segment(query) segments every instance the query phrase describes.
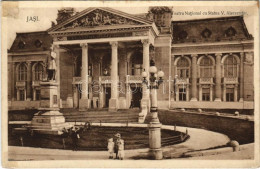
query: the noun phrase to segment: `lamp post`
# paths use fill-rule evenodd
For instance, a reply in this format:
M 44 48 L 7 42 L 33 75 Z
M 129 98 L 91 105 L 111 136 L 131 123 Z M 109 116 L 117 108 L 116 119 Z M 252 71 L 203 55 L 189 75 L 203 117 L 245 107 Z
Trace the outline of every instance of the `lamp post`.
M 161 146 L 161 124 L 158 117 L 157 104 L 157 90 L 159 86 L 163 81 L 162 77 L 164 76 L 164 72 L 160 70 L 161 71 L 157 72 L 157 69 L 153 60 L 151 60 L 150 63 L 149 74 L 150 72 L 150 77 L 147 81 L 147 74 L 144 69 L 143 73 L 142 71 L 143 83 L 145 83 L 150 90 L 151 94 L 151 107 L 150 111 L 152 119 L 148 125 L 149 131 L 149 149 L 150 147 L 149 153 L 150 157 L 154 159 L 159 160 L 163 158 Z

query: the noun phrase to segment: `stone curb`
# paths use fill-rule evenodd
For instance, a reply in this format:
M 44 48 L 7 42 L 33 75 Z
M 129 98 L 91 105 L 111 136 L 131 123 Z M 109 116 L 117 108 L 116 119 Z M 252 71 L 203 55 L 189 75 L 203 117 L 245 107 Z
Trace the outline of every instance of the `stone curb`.
M 214 155 L 226 153 L 231 152 L 233 152 L 233 148 L 231 147 L 223 147 L 225 148 L 221 148 L 209 150 L 205 150 L 192 152 L 188 152 L 180 154 L 179 154 L 180 156 L 178 157 L 183 156 L 192 157 L 203 156 Z M 254 143 L 248 143 L 250 144 L 245 144 L 240 146 L 239 149 L 239 151 L 247 149 L 251 146 L 254 146 Z

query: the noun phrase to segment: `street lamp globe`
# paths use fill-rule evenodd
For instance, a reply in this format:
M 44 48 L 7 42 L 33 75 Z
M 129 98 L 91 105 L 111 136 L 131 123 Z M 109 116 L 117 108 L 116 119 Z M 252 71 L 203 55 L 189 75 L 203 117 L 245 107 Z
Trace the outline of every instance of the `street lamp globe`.
M 156 66 L 152 66 L 149 68 L 149 72 L 153 74 L 154 74 L 158 71 L 157 70 Z
M 164 72 L 160 69 L 160 71 L 158 73 L 158 77 L 161 78 L 164 76 Z
M 145 78 L 148 76 L 146 70 L 145 72 L 145 68 L 144 71 L 142 73 L 142 77 Z

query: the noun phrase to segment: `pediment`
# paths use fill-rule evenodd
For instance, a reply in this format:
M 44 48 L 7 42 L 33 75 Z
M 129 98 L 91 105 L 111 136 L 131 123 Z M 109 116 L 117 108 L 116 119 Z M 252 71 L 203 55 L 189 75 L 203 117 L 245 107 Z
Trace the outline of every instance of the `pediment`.
M 81 29 L 88 28 L 92 28 L 110 26 L 114 26 L 121 25 L 119 26 L 127 25 L 125 26 L 134 25 L 132 26 L 137 25 L 135 26 L 142 25 L 148 25 L 152 24 L 152 22 L 143 18 L 137 17 L 133 15 L 129 14 L 109 8 L 93 8 L 95 9 L 80 12 L 80 13 L 70 18 L 68 18 L 68 20 L 61 23 L 50 29 L 50 31 L 62 31 L 74 29 L 78 29 L 83 28 Z

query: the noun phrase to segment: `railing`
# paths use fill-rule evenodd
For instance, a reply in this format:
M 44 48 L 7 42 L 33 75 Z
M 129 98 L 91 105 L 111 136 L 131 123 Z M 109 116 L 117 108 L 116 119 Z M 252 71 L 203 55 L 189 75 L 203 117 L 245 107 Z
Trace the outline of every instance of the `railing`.
M 189 84 L 189 78 L 176 78 L 176 84 Z
M 100 83 L 111 83 L 111 76 L 100 76 L 99 79 Z
M 73 84 L 81 84 L 82 82 L 81 77 L 73 77 Z M 92 83 L 92 77 L 90 76 L 88 76 L 88 83 Z
M 40 81 L 32 81 L 32 86 L 40 86 Z
M 25 87 L 26 83 L 25 81 L 18 81 L 17 83 L 16 81 L 16 86 L 19 87 Z
M 238 82 L 238 78 L 236 77 L 224 77 L 224 79 L 223 83 L 226 84 L 237 84 Z
M 143 79 L 141 75 L 128 75 L 126 76 L 127 80 L 126 79 L 127 83 L 142 83 Z
M 199 81 L 200 84 L 213 84 L 213 78 L 200 78 Z

